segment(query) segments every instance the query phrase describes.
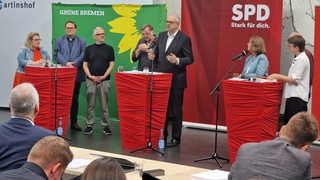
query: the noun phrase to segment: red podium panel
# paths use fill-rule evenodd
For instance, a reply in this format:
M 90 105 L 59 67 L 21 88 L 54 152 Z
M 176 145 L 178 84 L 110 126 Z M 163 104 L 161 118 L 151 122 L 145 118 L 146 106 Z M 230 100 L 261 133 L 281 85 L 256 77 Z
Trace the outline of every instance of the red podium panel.
M 166 73 L 140 74 L 135 74 L 127 72 L 121 73 L 116 72 L 115 75 L 116 90 L 118 106 L 118 110 L 120 123 L 120 130 L 123 148 L 134 149 L 146 147 L 147 143 L 149 140 L 150 112 L 150 85 L 151 75 L 153 80 L 152 89 L 152 122 L 151 141 L 154 148 L 158 148 L 158 142 L 160 134 L 160 131 L 164 126 L 171 84 L 172 74 Z
M 47 129 L 51 130 L 55 130 L 54 118 L 56 114 L 56 126 L 58 126 L 58 117 L 63 117 L 63 135 L 67 135 L 66 134 L 68 127 L 68 123 L 71 103 L 72 99 L 73 92 L 75 79 L 77 70 L 76 68 L 58 67 L 57 68 L 53 67 L 42 67 L 26 66 L 25 69 L 27 81 L 31 82 L 34 85 L 38 92 L 40 97 L 40 110 L 37 116 L 34 121 L 36 125 L 41 126 Z
M 283 86 L 283 82 L 265 82 L 263 83 L 257 82 L 230 80 L 225 80 L 223 83 L 223 90 L 226 122 L 228 134 L 229 153 L 230 159 L 230 163 L 234 163 L 239 147 L 243 144 L 249 142 L 260 142 L 266 140 L 270 140 L 275 138 L 279 119 L 281 101 Z

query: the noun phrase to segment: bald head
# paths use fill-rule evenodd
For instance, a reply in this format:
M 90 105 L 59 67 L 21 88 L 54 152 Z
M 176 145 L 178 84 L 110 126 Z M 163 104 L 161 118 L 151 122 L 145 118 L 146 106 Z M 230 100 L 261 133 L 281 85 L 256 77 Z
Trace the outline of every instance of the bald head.
M 11 110 L 11 115 L 21 117 L 28 117 L 32 116 L 31 118 L 33 119 L 32 117 L 35 116 L 38 111 L 39 105 L 39 96 L 37 91 L 34 86 L 30 83 L 24 83 L 17 85 L 11 92 L 10 97 L 9 106 Z

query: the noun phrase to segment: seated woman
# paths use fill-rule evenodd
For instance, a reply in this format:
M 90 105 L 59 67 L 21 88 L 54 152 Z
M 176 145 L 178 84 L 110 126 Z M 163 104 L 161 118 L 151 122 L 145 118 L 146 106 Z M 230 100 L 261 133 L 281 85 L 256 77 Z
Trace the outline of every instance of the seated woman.
M 252 36 L 249 41 L 247 45 L 248 45 L 248 50 L 251 54 L 251 55 L 247 57 L 244 66 L 242 73 L 240 75 L 241 78 L 246 78 L 244 79 L 253 78 L 257 78 L 266 77 L 268 76 L 268 72 L 269 62 L 265 54 L 266 50 L 265 43 L 262 37 L 256 36 Z
M 95 160 L 88 165 L 84 172 L 81 176 L 81 180 L 102 180 L 100 179 L 109 180 L 126 180 L 126 176 L 122 168 L 118 162 L 114 159 L 113 158 L 103 157 L 105 158 L 100 158 Z

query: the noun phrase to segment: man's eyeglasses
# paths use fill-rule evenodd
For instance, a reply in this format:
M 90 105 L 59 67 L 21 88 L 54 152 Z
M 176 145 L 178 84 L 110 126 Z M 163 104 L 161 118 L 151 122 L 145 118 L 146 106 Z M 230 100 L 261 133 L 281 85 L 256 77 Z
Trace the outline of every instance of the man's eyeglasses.
M 103 33 L 94 34 L 97 36 L 101 36 L 106 34 L 104 33 Z
M 67 27 L 64 29 L 71 30 L 76 29 L 73 27 Z
M 143 36 L 148 36 L 152 33 L 150 32 L 146 32 L 148 33 L 142 33 Z
M 172 21 L 167 20 L 166 22 L 170 24 L 176 23 L 178 22 Z

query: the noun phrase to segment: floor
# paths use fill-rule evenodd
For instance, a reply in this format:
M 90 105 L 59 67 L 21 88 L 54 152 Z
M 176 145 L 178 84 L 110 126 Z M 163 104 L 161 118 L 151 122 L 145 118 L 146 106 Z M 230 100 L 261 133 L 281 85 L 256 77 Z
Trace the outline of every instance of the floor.
M 81 132 L 73 131 L 68 131 L 67 137 L 71 139 L 70 145 L 79 147 L 92 149 L 114 153 L 127 155 L 150 159 L 198 167 L 210 169 L 219 169 L 229 171 L 231 166 L 229 163 L 221 159 L 217 160 L 222 164 L 223 168 L 220 168 L 217 162 L 212 158 L 215 148 L 215 131 L 194 129 L 195 128 L 183 128 L 182 133 L 182 139 L 179 147 L 171 148 L 166 148 L 163 156 L 156 152 L 150 149 L 139 151 L 133 153 L 128 149 L 122 149 L 121 140 L 119 129 L 119 121 L 112 118 L 110 128 L 113 133 L 111 136 L 105 135 L 102 131 L 101 124 L 97 120 L 91 135 L 85 135 Z M 227 158 L 229 154 L 228 152 L 227 133 L 223 132 L 218 132 L 217 135 L 218 139 L 216 148 L 218 157 Z M 312 145 L 310 150 L 313 161 L 313 176 L 320 176 L 320 146 L 316 145 Z M 10 118 L 9 110 L 1 108 L 0 111 L 0 124 Z M 79 124 L 83 129 L 85 126 L 85 119 L 79 118 Z M 194 162 L 196 159 L 207 157 L 211 158 L 210 159 L 198 162 Z M 70 178 L 68 175 L 64 179 Z

